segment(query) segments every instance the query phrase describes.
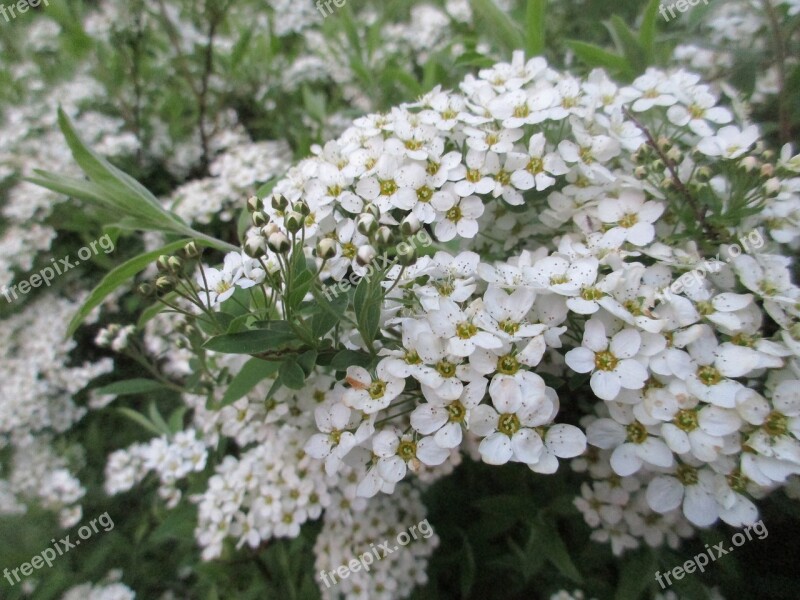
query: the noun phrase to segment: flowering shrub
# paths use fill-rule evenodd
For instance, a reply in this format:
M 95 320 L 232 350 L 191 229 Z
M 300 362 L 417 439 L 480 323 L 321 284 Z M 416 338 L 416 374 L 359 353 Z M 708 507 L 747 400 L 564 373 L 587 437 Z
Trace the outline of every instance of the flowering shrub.
M 7 358 L 0 381 L 0 514 L 55 511 L 61 528 L 71 528 L 107 504 L 129 515 L 78 577 L 16 587 L 13 593 L 109 598 L 245 595 L 308 598 L 492 597 L 526 593 L 556 598 L 674 598 L 652 575 L 684 562 L 712 531 L 794 521 L 800 471 L 800 296 L 793 257 L 800 245 L 800 157 L 784 139 L 794 128 L 787 79 L 773 91 L 782 110 L 775 122 L 758 122 L 738 92 L 689 51 L 656 44 L 657 2 L 649 2 L 636 33 L 615 16 L 617 53 L 571 39 L 567 61 L 547 55 L 535 27 L 520 28 L 505 14 L 516 6 L 482 0 L 413 6 L 398 20 L 391 6 L 341 10 L 324 21 L 312 7 L 278 3 L 256 16 L 231 2 L 197 9 L 189 0 L 173 5 L 105 2 L 80 25 L 119 70 L 129 57 L 138 67 L 136 85 L 129 91 L 78 53 L 71 84 L 51 87 L 40 64 L 28 72 L 47 108 L 11 111 L 8 122 L 27 123 L 31 132 L 9 138 L 9 155 L 24 150 L 48 161 L 43 171 L 15 158 L 0 165 L 5 200 L 0 283 L 46 259 L 38 254 L 75 243 L 102 225 L 128 260 L 101 257 L 0 322 Z M 674 583 L 682 598 L 737 596 L 743 580 L 709 572 L 703 577 Z M 436 532 L 391 548 L 401 533 L 424 521 Z M 768 4 L 763 27 L 780 17 L 793 22 L 795 5 Z M 544 19 L 545 2 L 524 2 L 529 26 Z M 94 265 L 109 271 L 90 293 L 82 288 Z M 118 115 L 96 98 L 116 90 L 124 110 Z M 169 583 L 154 582 L 145 569 L 169 564 Z M 158 96 L 164 74 L 176 80 L 176 98 Z M 483 19 L 496 34 L 489 42 L 473 39 Z M 719 15 L 708 25 L 721 36 L 735 30 Z M 385 80 L 372 95 L 363 91 L 373 73 Z M 717 42 L 736 65 L 738 51 L 722 37 Z M 183 94 L 191 100 L 180 116 L 172 104 Z M 766 83 L 751 101 L 769 104 Z M 87 216 L 70 219 L 72 202 Z M 31 218 L 44 224 L 19 234 Z M 53 147 L 38 148 L 42 130 Z M 569 67 L 573 56 L 591 68 Z

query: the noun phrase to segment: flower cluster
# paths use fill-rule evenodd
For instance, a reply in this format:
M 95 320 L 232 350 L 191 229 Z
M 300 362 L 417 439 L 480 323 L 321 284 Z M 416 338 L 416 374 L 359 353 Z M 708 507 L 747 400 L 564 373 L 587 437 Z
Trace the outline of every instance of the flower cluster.
M 339 330 L 337 341 L 375 358 L 350 367 L 315 413 L 318 432 L 306 444 L 308 454 L 324 461 L 329 476 L 359 464 L 358 496 L 389 492 L 410 473 L 449 464 L 466 440 L 475 441 L 486 464 L 524 463 L 537 473 L 555 473 L 559 458 L 576 458 L 588 443 L 602 450 L 608 469 L 586 493 L 585 503 L 609 503 L 608 515 L 584 514 L 597 527 L 627 527 L 617 538 L 606 532 L 618 551 L 638 542 L 675 544 L 679 536 L 721 520 L 738 527 L 758 519 L 753 497 L 760 497 L 800 471 L 795 433 L 797 410 L 799 288 L 792 283 L 785 247 L 797 244 L 799 163 L 787 146 L 778 162 L 760 147 L 758 129 L 719 104 L 713 90 L 690 72 L 649 70 L 630 85 L 620 87 L 599 70 L 582 80 L 553 70 L 541 57 L 526 61 L 518 52 L 510 64 L 500 64 L 462 82 L 460 94 L 436 89 L 417 102 L 364 118 L 289 171 L 268 199 L 250 201 L 253 223 L 242 256 L 232 254 L 199 292 L 222 306 L 235 289 L 259 286 L 281 295 L 283 267 L 300 251 L 316 264 L 319 281 L 338 281 L 376 261 L 381 252 L 425 227 L 438 243 L 458 243 L 464 250 L 420 257 L 408 246 L 384 272 L 378 332 L 371 340 L 361 326 Z M 580 380 L 597 400 L 581 427 L 560 421 L 559 387 Z M 731 258 L 705 277 L 686 278 L 707 251 Z M 708 217 L 712 205 L 736 217 L 736 225 L 723 226 Z M 630 478 L 632 489 L 620 488 L 619 477 Z

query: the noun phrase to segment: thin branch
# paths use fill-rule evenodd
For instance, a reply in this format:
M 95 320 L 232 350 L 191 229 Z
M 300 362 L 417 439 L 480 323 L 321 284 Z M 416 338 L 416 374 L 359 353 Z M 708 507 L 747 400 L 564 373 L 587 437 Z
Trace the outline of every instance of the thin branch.
M 691 208 L 698 222 L 707 236 L 712 240 L 718 240 L 720 236 L 718 232 L 707 222 L 706 216 L 706 212 L 698 201 L 691 193 L 679 176 L 677 166 L 661 149 L 649 129 L 645 126 L 625 107 L 623 110 L 625 114 L 644 134 L 647 140 L 647 144 L 654 150 L 670 172 L 671 177 L 680 194 Z

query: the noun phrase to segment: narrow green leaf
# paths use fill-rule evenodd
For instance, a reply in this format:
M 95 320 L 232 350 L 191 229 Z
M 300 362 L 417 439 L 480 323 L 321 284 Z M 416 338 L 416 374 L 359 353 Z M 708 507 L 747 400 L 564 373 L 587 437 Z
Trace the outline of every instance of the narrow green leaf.
M 641 27 L 639 34 L 639 42 L 644 50 L 648 64 L 652 63 L 655 56 L 655 41 L 659 16 L 659 7 L 662 0 L 650 0 L 645 9 Z
M 349 302 L 349 297 L 347 293 L 340 293 L 329 300 L 325 295 L 314 290 L 317 306 L 322 309 L 317 311 L 313 314 L 311 326 L 312 334 L 314 338 L 321 338 L 325 335 L 340 321 L 348 306 Z
M 644 591 L 650 582 L 654 581 L 654 575 L 656 568 L 656 564 L 651 551 L 648 549 L 643 549 L 633 553 L 626 554 L 622 568 L 616 591 L 615 600 L 637 600 L 641 598 Z
M 540 55 L 544 53 L 545 47 L 546 33 L 545 20 L 547 4 L 547 0 L 528 0 L 526 12 L 526 52 L 529 57 Z
M 574 51 L 577 57 L 591 67 L 601 67 L 613 71 L 629 73 L 632 69 L 625 58 L 611 52 L 595 45 L 576 40 L 566 40 L 566 45 Z
M 634 68 L 637 73 L 643 71 L 648 65 L 644 50 L 635 32 L 631 30 L 622 18 L 615 14 L 606 25 L 611 33 L 619 49 L 627 59 L 629 64 Z
M 131 409 L 125 408 L 118 408 L 117 412 L 130 419 L 156 435 L 161 436 L 162 432 L 142 414 Z
M 583 580 L 580 573 L 569 554 L 568 549 L 556 527 L 551 520 L 542 518 L 537 520 L 536 528 L 539 531 L 540 539 L 547 540 L 547 558 L 558 570 L 563 576 L 578 584 L 582 584 Z
M 472 7 L 475 12 L 476 22 L 481 22 L 481 29 L 489 33 L 496 44 L 501 47 L 511 51 L 525 49 L 525 39 L 517 24 L 491 0 L 471 0 Z
M 157 250 L 136 256 L 108 273 L 98 285 L 90 294 L 87 299 L 72 319 L 69 325 L 66 336 L 71 337 L 93 309 L 101 304 L 105 298 L 122 285 L 128 282 L 136 275 L 145 269 L 162 254 L 168 254 L 182 248 L 189 240 L 185 239 L 168 244 Z
M 98 395 L 109 395 L 122 396 L 138 394 L 145 394 L 166 389 L 161 382 L 153 380 L 141 378 L 135 378 L 133 379 L 118 381 L 102 387 L 95 389 L 94 393 Z
M 267 351 L 272 351 L 287 346 L 290 342 L 297 341 L 297 335 L 285 321 L 275 321 L 267 328 L 217 336 L 210 339 L 204 344 L 204 348 L 218 352 L 232 354 L 256 354 Z
M 243 397 L 255 388 L 258 383 L 276 373 L 280 365 L 278 362 L 271 362 L 256 358 L 252 358 L 246 362 L 228 386 L 221 402 L 221 406 L 226 406 L 238 400 Z

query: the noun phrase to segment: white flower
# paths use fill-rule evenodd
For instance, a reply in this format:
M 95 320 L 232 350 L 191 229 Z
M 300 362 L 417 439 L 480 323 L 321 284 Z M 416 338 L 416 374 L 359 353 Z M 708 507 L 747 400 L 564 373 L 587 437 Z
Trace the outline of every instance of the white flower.
M 408 469 L 415 471 L 421 467 L 420 462 L 430 466 L 442 464 L 450 454 L 449 450 L 442 448 L 436 444 L 433 437 L 426 437 L 416 442 L 413 435 L 400 436 L 397 431 L 392 428 L 377 433 L 373 439 L 373 452 L 378 458 L 377 464 L 378 472 L 383 479 L 390 483 L 396 483 L 404 478 Z
M 657 476 L 649 483 L 646 496 L 649 506 L 654 510 L 660 513 L 666 513 L 682 505 L 684 514 L 690 522 L 699 527 L 707 527 L 716 522 L 719 516 L 719 507 L 715 498 L 715 474 L 707 469 L 699 469 L 687 464 L 678 465 L 674 476 Z
M 534 189 L 541 191 L 551 187 L 556 181 L 555 176 L 565 175 L 570 170 L 558 154 L 551 152 L 546 152 L 546 139 L 543 133 L 536 133 L 529 139 L 528 154 L 512 153 L 508 156 L 517 156 L 524 161 L 524 168 L 514 171 L 511 175 L 511 184 L 522 190 Z
M 367 370 L 359 366 L 348 367 L 346 381 L 351 387 L 344 392 L 343 401 L 347 406 L 360 410 L 367 414 L 372 414 L 387 407 L 403 390 L 405 386 L 405 380 L 394 376 L 388 369 L 386 359 L 377 364 L 376 377 L 372 377 Z
M 447 297 L 440 300 L 438 310 L 430 311 L 427 316 L 431 329 L 434 333 L 447 341 L 446 351 L 450 354 L 461 357 L 468 357 L 474 352 L 476 348 L 495 349 L 502 346 L 501 340 L 490 332 L 480 330 L 475 316 L 478 306 L 475 302 L 464 311 L 454 302 Z
M 225 256 L 222 270 L 214 268 L 205 268 L 201 266 L 202 273 L 198 273 L 196 280 L 200 288 L 199 293 L 200 299 L 209 307 L 215 307 L 229 299 L 235 293 L 237 283 L 243 278 L 242 259 L 242 253 L 232 252 Z M 241 287 L 250 287 L 254 282 L 248 281 Z
M 700 152 L 708 156 L 715 157 L 722 157 L 728 159 L 732 159 L 740 157 L 745 154 L 760 137 L 758 127 L 754 125 L 751 125 L 742 130 L 735 126 L 726 126 L 720 129 L 715 136 L 702 138 L 696 147 Z
M 603 400 L 614 400 L 622 389 L 641 389 L 648 377 L 648 371 L 642 364 L 633 358 L 639 352 L 642 342 L 641 334 L 635 329 L 625 329 L 614 335 L 610 342 L 606 336 L 605 327 L 600 320 L 592 319 L 586 323 L 583 339 L 583 345 L 568 352 L 565 357 L 567 365 L 578 373 L 592 373 L 590 384 L 594 393 Z
M 423 385 L 423 393 L 428 402 L 417 407 L 411 414 L 411 425 L 415 430 L 424 435 L 433 435 L 435 441 L 440 447 L 448 449 L 457 447 L 461 444 L 463 437 L 462 427 L 469 423 L 473 409 L 479 405 L 485 393 L 487 382 L 482 378 L 466 385 L 460 396 L 452 397 L 445 397 L 435 390 Z
M 566 424 L 557 424 L 547 428 L 544 440 L 544 448 L 538 462 L 534 464 L 529 464 L 529 468 L 535 472 L 546 474 L 556 473 L 558 466 L 558 458 L 573 458 L 583 453 L 586 448 L 586 435 L 577 427 Z
M 540 436 L 533 428 L 542 425 L 543 415 L 539 405 L 546 400 L 542 398 L 538 403 L 530 401 L 529 396 L 523 396 L 519 383 L 510 376 L 498 375 L 492 381 L 489 390 L 493 406 L 481 405 L 474 409 L 469 423 L 471 431 L 484 438 L 479 445 L 479 451 L 485 463 L 501 466 L 511 460 L 532 464 L 538 462 L 544 450 L 544 445 Z
M 346 405 L 337 402 L 326 406 L 320 406 L 315 411 L 315 418 L 317 427 L 322 433 L 313 435 L 305 445 L 305 451 L 311 456 L 317 459 L 325 459 L 326 472 L 330 475 L 334 475 L 337 471 L 341 460 L 357 442 L 356 435 L 346 430 L 350 421 L 351 411 Z
M 469 239 L 474 238 L 479 230 L 478 219 L 484 212 L 483 202 L 476 196 L 468 196 L 457 202 L 451 202 L 449 198 L 435 197 L 432 201 L 434 208 L 441 213 L 437 218 L 434 230 L 434 234 L 438 240 L 444 242 L 452 240 L 457 236 Z
M 625 421 L 624 425 L 611 418 L 603 418 L 593 421 L 587 429 L 587 439 L 589 443 L 603 449 L 613 449 L 610 460 L 611 466 L 615 473 L 623 477 L 629 476 L 639 471 L 644 463 L 657 467 L 666 468 L 671 467 L 674 463 L 673 453 L 663 441 L 651 434 L 647 427 L 636 420 L 629 413 L 618 415 Z
M 598 215 L 601 221 L 607 224 L 613 224 L 624 231 L 624 239 L 634 245 L 643 246 L 652 242 L 655 236 L 654 224 L 664 211 L 665 207 L 662 203 L 651 201 L 645 201 L 645 194 L 639 190 L 625 189 L 618 198 L 607 198 L 600 201 L 598 205 Z

